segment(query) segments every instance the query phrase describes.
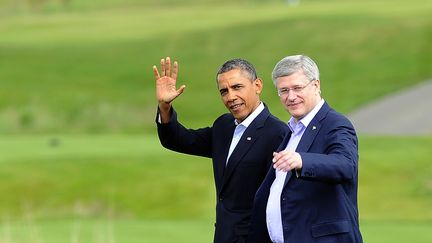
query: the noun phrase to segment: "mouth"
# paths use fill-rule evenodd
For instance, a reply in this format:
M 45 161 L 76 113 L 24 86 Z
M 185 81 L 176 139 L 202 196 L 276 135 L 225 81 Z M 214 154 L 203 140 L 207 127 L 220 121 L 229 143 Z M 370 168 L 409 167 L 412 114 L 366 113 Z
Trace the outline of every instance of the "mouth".
M 301 104 L 301 102 L 296 102 L 298 103 L 291 103 L 287 105 L 287 106 L 291 108 L 295 108 Z
M 229 106 L 229 109 L 233 111 L 238 111 L 243 104 L 242 103 L 240 104 L 236 104 Z

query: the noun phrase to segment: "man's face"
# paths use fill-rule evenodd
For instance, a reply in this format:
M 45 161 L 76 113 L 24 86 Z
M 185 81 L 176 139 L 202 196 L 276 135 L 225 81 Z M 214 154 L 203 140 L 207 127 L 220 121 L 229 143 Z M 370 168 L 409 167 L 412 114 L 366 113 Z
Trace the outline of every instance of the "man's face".
M 318 103 L 321 99 L 320 94 L 320 81 L 316 80 L 312 81 L 307 79 L 302 70 L 291 75 L 277 78 L 276 82 L 276 86 L 278 90 L 280 97 L 281 102 L 286 110 L 297 120 L 301 119 L 309 113 Z M 286 90 L 291 89 L 288 91 Z
M 241 122 L 250 114 L 256 109 L 260 102 L 260 98 L 259 96 L 262 90 L 263 84 L 261 79 L 251 80 L 249 76 L 244 72 L 239 69 L 234 69 L 227 72 L 218 75 L 217 80 L 218 88 L 221 95 L 221 98 L 224 104 L 237 121 L 237 122 Z

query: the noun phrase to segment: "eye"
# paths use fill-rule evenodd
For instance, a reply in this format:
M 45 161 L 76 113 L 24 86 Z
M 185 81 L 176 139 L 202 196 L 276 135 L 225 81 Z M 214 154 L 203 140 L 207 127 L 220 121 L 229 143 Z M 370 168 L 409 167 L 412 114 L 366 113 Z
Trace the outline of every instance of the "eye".
M 221 89 L 220 92 L 220 93 L 223 97 L 227 92 L 227 89 Z
M 279 93 L 284 94 L 288 93 L 289 91 L 289 89 L 287 88 L 283 88 L 279 90 Z
M 302 90 L 304 88 L 301 86 L 296 86 L 292 88 L 294 92 L 298 92 Z
M 241 88 L 243 86 L 239 85 L 235 85 L 234 84 L 233 89 L 237 90 Z

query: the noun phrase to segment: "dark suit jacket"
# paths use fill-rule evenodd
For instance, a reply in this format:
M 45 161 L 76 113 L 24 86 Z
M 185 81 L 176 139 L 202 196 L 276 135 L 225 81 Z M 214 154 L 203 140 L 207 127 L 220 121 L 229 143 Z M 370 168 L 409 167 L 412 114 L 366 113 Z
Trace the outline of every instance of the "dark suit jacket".
M 311 242 L 330 243 L 340 243 L 363 242 L 359 229 L 357 198 L 358 178 L 358 147 L 356 133 L 348 119 L 336 112 L 325 103 L 308 126 L 301 139 L 296 150 L 302 157 L 303 165 L 298 178 L 294 171 L 288 173 L 281 196 L 281 212 L 284 238 L 284 242 L 307 243 Z M 268 233 L 266 221 L 266 209 L 270 188 L 275 178 L 275 170 L 271 168 L 261 186 L 258 190 L 255 198 L 251 231 L 248 242 L 255 243 L 262 243 L 271 242 Z M 285 149 L 291 135 L 289 132 L 277 151 Z
M 226 167 L 226 161 L 233 134 L 235 128 L 234 117 L 230 114 L 225 114 L 216 119 L 211 127 L 194 130 L 185 128 L 178 122 L 176 113 L 173 111 L 170 122 L 166 124 L 157 124 L 160 141 L 164 147 L 178 152 L 212 158 L 217 197 L 215 233 L 214 242 L 223 243 L 240 242 L 244 241 L 249 231 L 251 213 L 255 193 L 265 176 L 271 163 L 272 154 L 277 148 L 288 130 L 287 125 L 271 115 L 267 107 L 265 108 L 246 129 L 231 156 Z

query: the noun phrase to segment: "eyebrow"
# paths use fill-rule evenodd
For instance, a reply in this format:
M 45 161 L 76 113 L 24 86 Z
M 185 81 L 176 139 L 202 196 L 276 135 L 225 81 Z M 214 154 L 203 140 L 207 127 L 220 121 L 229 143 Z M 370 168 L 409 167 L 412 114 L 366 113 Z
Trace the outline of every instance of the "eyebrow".
M 239 86 L 245 86 L 241 83 L 235 83 L 231 85 L 230 86 L 219 89 L 220 90 L 231 88 Z
M 235 83 L 237 84 L 234 84 L 230 86 L 231 88 L 234 87 L 243 86 L 243 84 L 239 83 Z

